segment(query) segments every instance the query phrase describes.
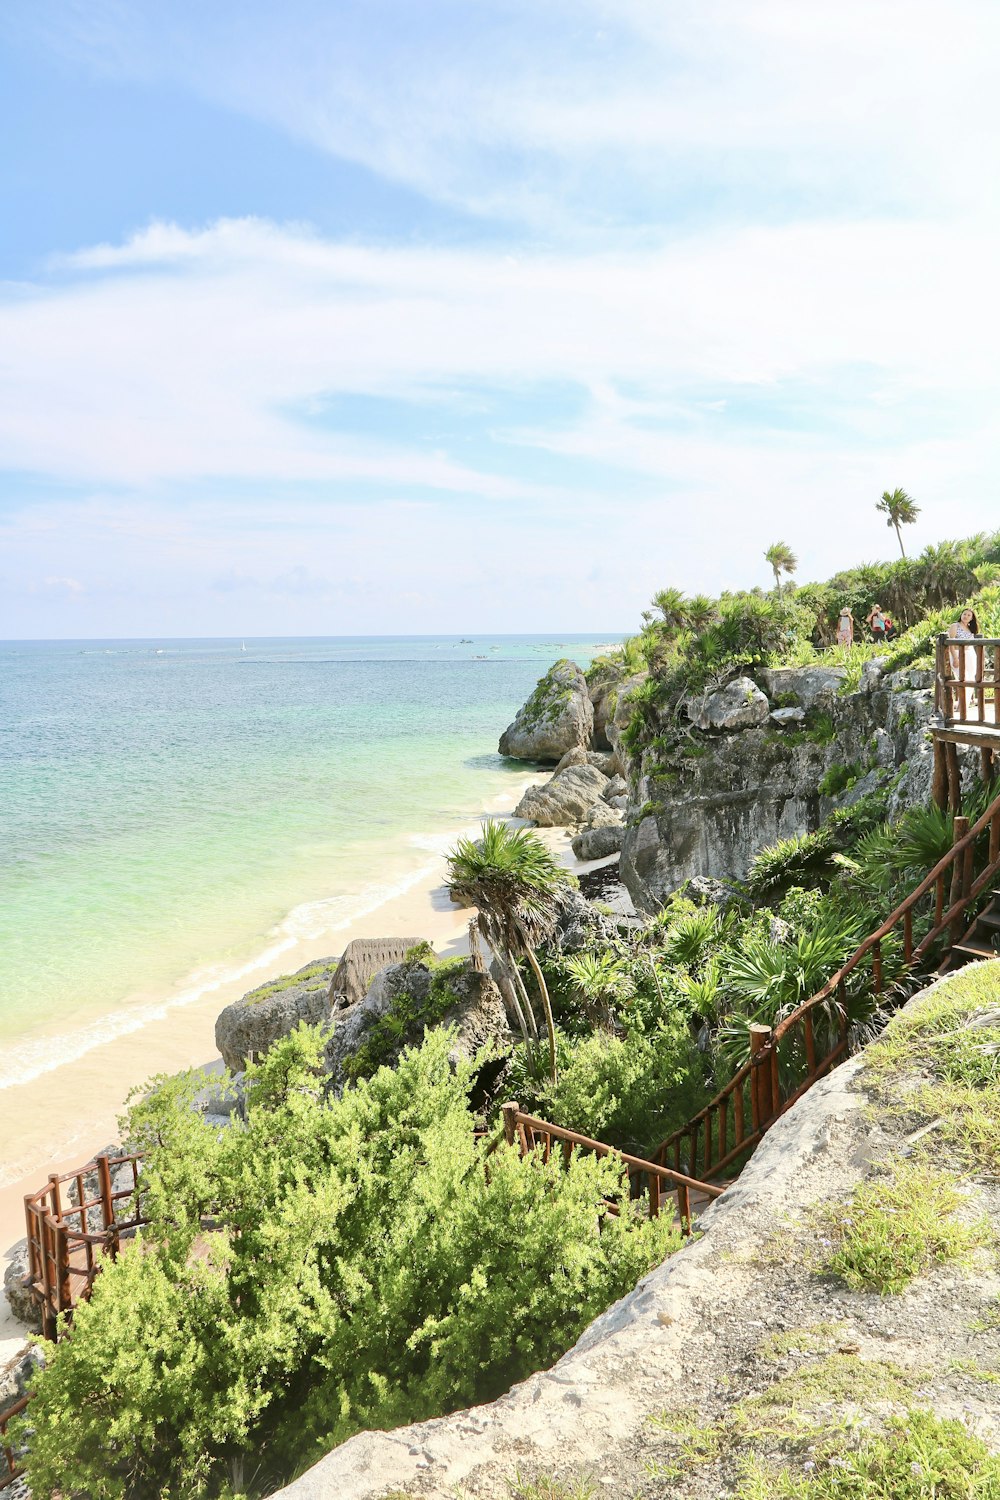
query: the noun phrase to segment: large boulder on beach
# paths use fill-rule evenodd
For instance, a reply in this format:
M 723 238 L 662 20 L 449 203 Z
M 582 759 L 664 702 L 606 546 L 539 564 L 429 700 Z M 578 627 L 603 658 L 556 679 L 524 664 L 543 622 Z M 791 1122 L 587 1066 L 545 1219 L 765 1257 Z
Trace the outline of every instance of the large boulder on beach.
M 557 763 L 567 751 L 579 746 L 585 747 L 590 743 L 594 722 L 594 712 L 584 674 L 574 662 L 562 658 L 538 682 L 534 691 L 499 740 L 499 754 L 512 758 Z
M 466 959 L 429 964 L 416 959 L 387 966 L 374 977 L 366 997 L 335 1016 L 333 1030 L 325 1048 L 325 1065 L 330 1075 L 331 1088 L 339 1089 L 352 1078 L 368 1076 L 381 1065 L 394 1063 L 404 1047 L 418 1044 L 429 1027 L 444 1025 L 458 1028 L 452 1055 L 473 1058 L 484 1048 L 505 1053 L 510 1049 L 511 1037 L 503 1001 L 495 982 Z
M 216 1046 L 228 1068 L 234 1072 L 244 1069 L 248 1062 L 265 1054 L 273 1043 L 290 1032 L 301 1022 L 312 1024 L 328 1019 L 330 1012 L 329 991 L 338 960 L 324 957 L 295 972 L 259 986 L 225 1008 L 217 1018 L 215 1029 Z
M 541 826 L 572 826 L 585 823 L 592 807 L 601 800 L 603 792 L 609 783 L 609 778 L 588 763 L 569 766 L 553 775 L 548 782 L 536 784 L 528 788 L 515 810 L 515 817 L 531 820 Z
M 596 803 L 590 812 L 585 827 L 572 839 L 572 850 L 578 859 L 585 861 L 605 858 L 620 852 L 623 844 L 625 827 L 623 813 L 602 800 Z

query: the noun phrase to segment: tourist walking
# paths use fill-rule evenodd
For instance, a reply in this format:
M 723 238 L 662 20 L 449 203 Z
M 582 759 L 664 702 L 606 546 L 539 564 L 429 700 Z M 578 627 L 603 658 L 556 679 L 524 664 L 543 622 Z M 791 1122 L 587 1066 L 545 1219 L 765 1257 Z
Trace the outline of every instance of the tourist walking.
M 850 608 L 845 606 L 840 613 L 836 635 L 836 641 L 839 646 L 853 647 L 855 623 Z

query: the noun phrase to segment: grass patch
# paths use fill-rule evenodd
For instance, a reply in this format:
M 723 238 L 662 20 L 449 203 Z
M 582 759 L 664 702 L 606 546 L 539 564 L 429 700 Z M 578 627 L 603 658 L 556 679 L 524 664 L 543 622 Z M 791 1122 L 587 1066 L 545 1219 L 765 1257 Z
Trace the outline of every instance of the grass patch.
M 668 1440 L 672 1450 L 667 1460 L 654 1460 L 647 1466 L 654 1480 L 678 1481 L 693 1468 L 710 1465 L 724 1459 L 735 1460 L 764 1446 L 772 1449 L 786 1444 L 798 1448 L 821 1433 L 832 1433 L 829 1410 L 839 1405 L 879 1415 L 912 1401 L 914 1376 L 889 1362 L 865 1360 L 851 1354 L 834 1353 L 809 1362 L 778 1380 L 761 1394 L 743 1400 L 716 1422 L 705 1420 L 693 1408 L 661 1413 L 651 1419 L 653 1427 Z M 793 1332 L 799 1349 L 812 1338 L 821 1340 L 827 1335 L 815 1333 L 817 1328 L 839 1331 L 838 1325 L 817 1325 Z M 847 1430 L 847 1418 L 835 1425 L 839 1434 Z
M 838 1442 L 833 1451 L 820 1444 L 798 1473 L 779 1469 L 754 1457 L 747 1461 L 735 1500 L 1000 1500 L 1000 1460 L 960 1422 L 917 1409 L 889 1420 L 884 1433 L 864 1440 L 854 1452 L 844 1452 Z
M 291 988 L 308 987 L 311 981 L 323 976 L 332 974 L 336 964 L 318 962 L 292 974 L 281 976 L 250 992 L 244 998 L 244 1003 L 248 1005 L 259 1004 L 277 994 Z
M 868 1072 L 884 1105 L 899 1111 L 899 1079 L 916 1075 L 922 1080 L 906 1098 L 907 1111 L 926 1122 L 940 1121 L 925 1149 L 939 1149 L 942 1142 L 950 1154 L 976 1174 L 1000 1178 L 1000 1130 L 996 1124 L 1000 1110 L 1000 963 L 986 962 L 961 970 L 911 1010 L 895 1017 L 880 1040 L 867 1053 Z
M 882 1295 L 898 1293 L 934 1264 L 965 1260 L 976 1247 L 987 1242 L 992 1232 L 983 1218 L 970 1225 L 954 1217 L 965 1200 L 952 1175 L 934 1170 L 922 1162 L 895 1163 L 887 1175 L 857 1185 L 846 1207 L 825 1209 L 819 1222 L 829 1232 L 835 1248 L 822 1260 L 822 1268 L 842 1279 L 851 1290 L 874 1291 Z
M 820 1322 L 803 1328 L 778 1332 L 767 1335 L 758 1346 L 757 1351 L 762 1358 L 776 1360 L 797 1354 L 832 1353 L 849 1340 L 850 1332 L 848 1325 L 842 1322 Z
M 523 1481 L 517 1475 L 511 1486 L 511 1500 L 593 1500 L 598 1493 L 595 1484 L 590 1479 L 578 1479 L 570 1481 L 561 1480 L 550 1476 L 542 1476 L 530 1481 Z

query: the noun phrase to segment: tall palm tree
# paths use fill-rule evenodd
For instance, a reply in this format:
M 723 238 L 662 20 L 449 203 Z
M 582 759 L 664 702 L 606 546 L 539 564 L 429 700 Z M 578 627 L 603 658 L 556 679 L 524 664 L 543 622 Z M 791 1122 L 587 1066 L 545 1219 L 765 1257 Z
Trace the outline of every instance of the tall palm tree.
M 557 1082 L 556 1043 L 551 1001 L 545 980 L 534 949 L 554 932 L 561 890 L 566 884 L 564 872 L 544 843 L 530 829 L 515 829 L 492 819 L 485 822 L 479 840 L 460 838 L 448 860 L 447 888 L 465 902 L 477 906 L 479 931 L 501 959 L 516 975 L 516 959 L 526 957 L 536 979 L 544 1010 L 550 1050 L 550 1074 L 553 1085 Z
M 880 501 L 876 503 L 876 510 L 888 516 L 886 526 L 895 528 L 902 556 L 906 556 L 900 528 L 902 524 L 913 524 L 920 512 L 919 508 L 903 489 L 897 488 L 892 492 L 884 491 Z
M 787 573 L 790 577 L 797 568 L 798 560 L 796 556 L 786 543 L 780 541 L 771 545 L 764 553 L 765 558 L 773 570 L 775 579 L 775 591 L 780 593 L 782 572 Z

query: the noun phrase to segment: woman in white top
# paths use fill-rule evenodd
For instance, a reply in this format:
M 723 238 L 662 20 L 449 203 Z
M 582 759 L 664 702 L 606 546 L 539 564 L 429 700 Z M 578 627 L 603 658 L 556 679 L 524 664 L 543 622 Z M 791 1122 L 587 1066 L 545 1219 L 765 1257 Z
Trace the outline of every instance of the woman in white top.
M 849 647 L 853 645 L 854 637 L 854 619 L 849 607 L 845 606 L 840 613 L 836 636 L 837 645 Z
M 952 676 L 966 683 L 965 692 L 966 716 L 970 718 L 979 718 L 978 701 L 975 686 L 969 686 L 977 681 L 978 667 L 978 654 L 974 646 L 950 648 Z M 974 611 L 968 608 L 962 611 L 958 622 L 948 626 L 949 637 L 956 641 L 973 641 L 979 634 L 978 622 Z M 961 690 L 956 690 L 956 699 L 960 705 L 962 699 Z

